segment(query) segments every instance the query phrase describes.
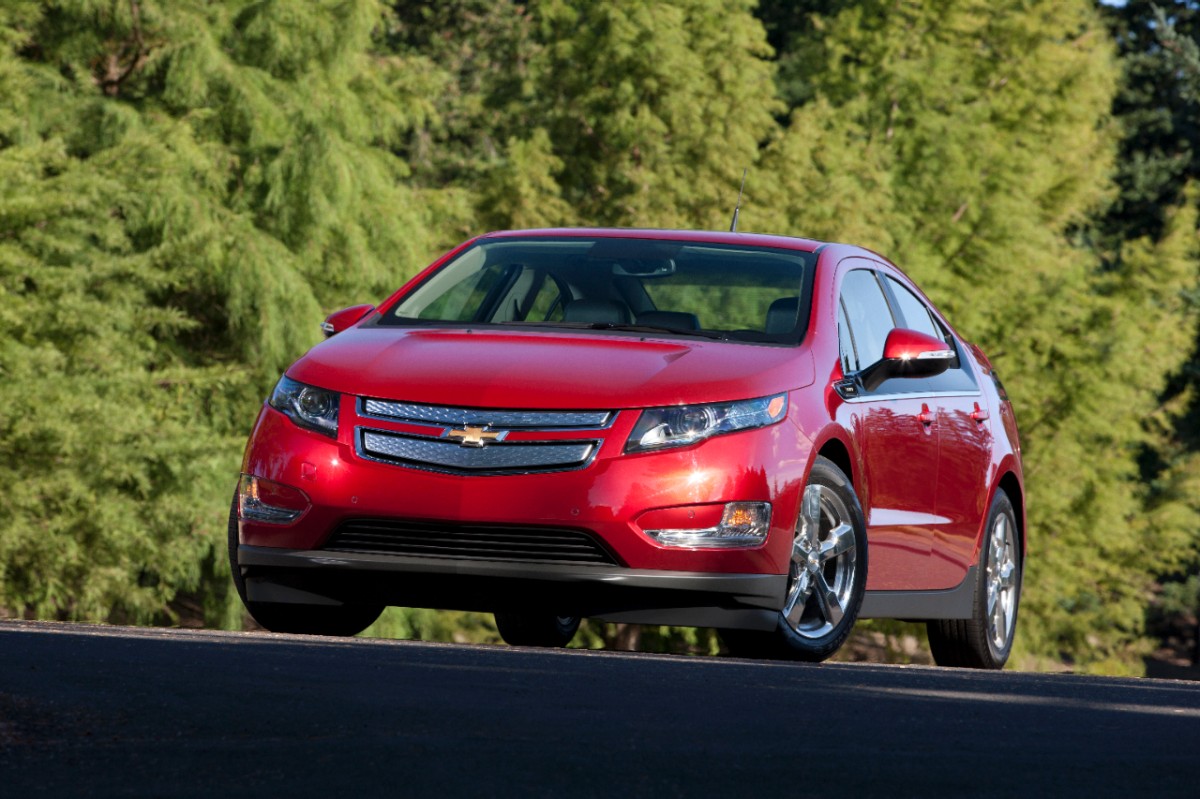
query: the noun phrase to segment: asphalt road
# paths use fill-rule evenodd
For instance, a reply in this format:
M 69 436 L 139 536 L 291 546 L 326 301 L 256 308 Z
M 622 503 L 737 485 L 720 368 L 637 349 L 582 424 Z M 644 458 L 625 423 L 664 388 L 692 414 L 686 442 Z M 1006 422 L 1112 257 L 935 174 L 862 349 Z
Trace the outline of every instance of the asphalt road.
M 572 796 L 996 796 L 1200 796 L 1200 684 L 849 664 L 814 665 L 614 653 L 538 650 L 236 633 L 159 630 L 0 621 L 0 797 L 52 796 Z

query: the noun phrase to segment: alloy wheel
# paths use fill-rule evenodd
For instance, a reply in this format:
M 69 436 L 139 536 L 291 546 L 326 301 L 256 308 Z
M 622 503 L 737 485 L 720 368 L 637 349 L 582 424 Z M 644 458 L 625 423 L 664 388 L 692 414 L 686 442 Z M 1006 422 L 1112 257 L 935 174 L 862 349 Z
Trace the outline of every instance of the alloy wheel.
M 841 498 L 833 490 L 818 484 L 811 484 L 805 488 L 792 549 L 787 598 L 781 613 L 789 628 L 802 637 L 814 639 L 826 636 L 840 625 L 851 602 L 858 561 L 851 515 Z
M 1006 650 L 1012 636 L 1017 604 L 1017 555 L 1015 538 L 1012 525 L 1007 514 L 1001 513 L 996 516 L 989 535 L 987 570 L 987 630 L 989 642 L 995 651 L 1002 652 Z

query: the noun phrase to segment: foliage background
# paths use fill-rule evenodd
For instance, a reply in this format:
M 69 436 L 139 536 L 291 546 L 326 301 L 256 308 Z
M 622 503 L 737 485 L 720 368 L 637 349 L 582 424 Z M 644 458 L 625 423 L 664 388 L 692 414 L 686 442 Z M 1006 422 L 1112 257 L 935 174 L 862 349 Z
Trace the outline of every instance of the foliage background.
M 1194 613 L 1200 542 L 1197 310 L 1197 199 L 1200 6 L 1193 0 L 1098 6 L 1084 0 L 802 0 L 612 0 L 459 0 L 386 4 L 372 0 L 5 0 L 0 6 L 0 456 L 0 609 L 7 616 L 243 626 L 222 555 L 225 521 L 245 434 L 261 400 L 283 368 L 315 341 L 322 315 L 343 305 L 380 298 L 445 248 L 485 228 L 586 224 L 721 228 L 744 166 L 751 168 L 740 228 L 850 241 L 889 253 L 996 362 L 1017 407 L 1025 442 L 1031 553 L 1016 665 L 1113 673 L 1140 672 L 1149 610 Z M 371 633 L 423 638 L 496 640 L 488 617 L 391 609 Z M 711 632 L 591 625 L 579 639 L 586 645 L 708 652 L 719 646 Z

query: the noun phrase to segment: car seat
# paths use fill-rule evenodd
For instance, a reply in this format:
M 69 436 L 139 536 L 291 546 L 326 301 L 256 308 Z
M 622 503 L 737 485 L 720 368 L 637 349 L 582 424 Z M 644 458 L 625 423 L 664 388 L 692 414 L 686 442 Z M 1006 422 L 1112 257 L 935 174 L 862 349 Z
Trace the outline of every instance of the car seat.
M 639 313 L 636 318 L 637 324 L 681 330 L 699 330 L 701 326 L 697 315 L 689 312 L 665 311 L 654 310 Z
M 632 314 L 628 306 L 621 302 L 609 300 L 579 299 L 565 305 L 563 313 L 563 321 L 570 322 L 610 324 L 630 324 L 632 320 Z
M 765 324 L 765 333 L 770 334 L 784 334 L 792 332 L 796 328 L 799 306 L 799 297 L 782 297 L 772 302 L 768 309 Z

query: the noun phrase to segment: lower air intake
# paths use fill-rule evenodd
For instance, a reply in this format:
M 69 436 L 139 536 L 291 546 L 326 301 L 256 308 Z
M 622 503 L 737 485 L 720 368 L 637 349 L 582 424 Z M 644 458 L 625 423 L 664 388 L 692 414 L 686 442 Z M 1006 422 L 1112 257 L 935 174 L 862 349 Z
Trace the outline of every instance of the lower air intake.
M 491 525 L 474 525 L 386 520 L 352 520 L 339 526 L 323 549 L 327 550 L 451 559 L 485 560 L 618 565 L 616 560 L 590 533 L 572 529 Z

